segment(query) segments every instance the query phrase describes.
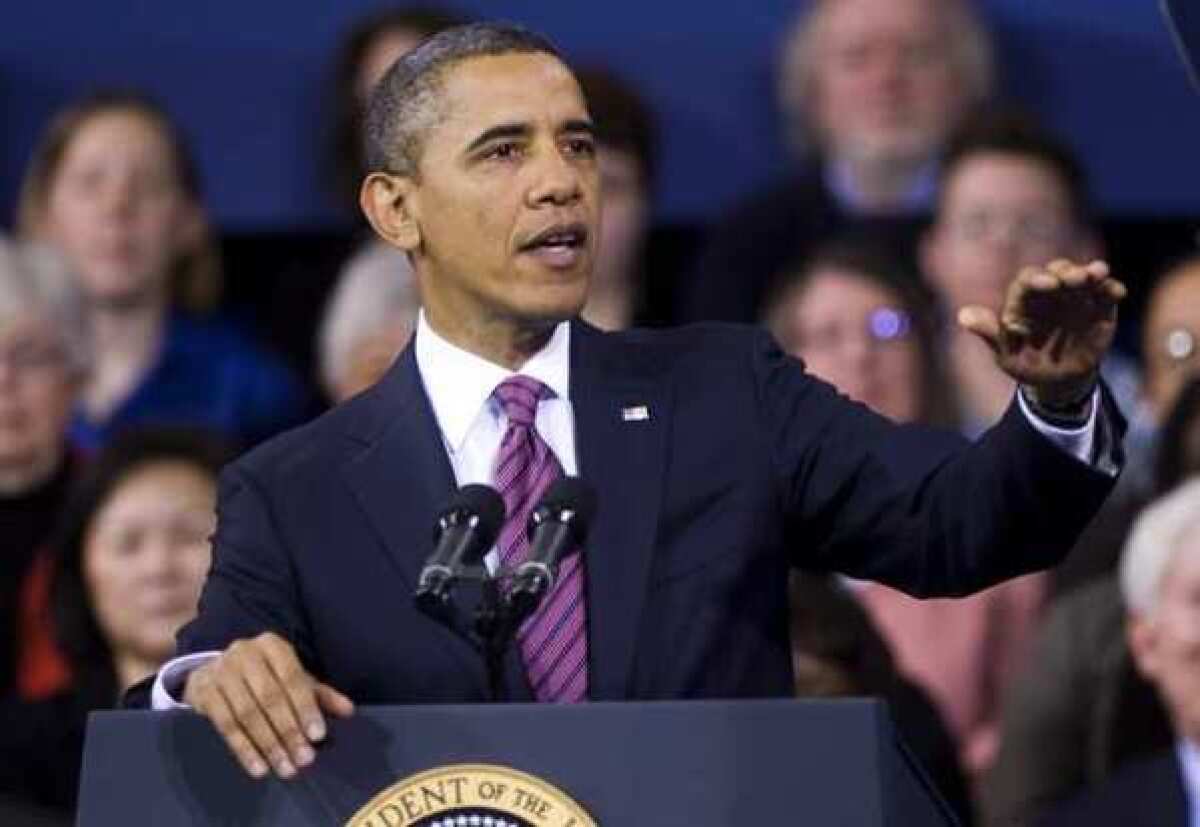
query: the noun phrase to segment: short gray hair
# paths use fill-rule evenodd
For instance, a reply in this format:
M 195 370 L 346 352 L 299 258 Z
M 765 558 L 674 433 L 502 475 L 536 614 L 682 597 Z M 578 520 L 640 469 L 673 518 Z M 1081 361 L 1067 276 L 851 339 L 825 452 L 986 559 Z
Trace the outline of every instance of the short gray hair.
M 1122 556 L 1120 567 L 1120 584 L 1126 608 L 1132 613 L 1145 616 L 1152 614 L 1156 607 L 1165 575 L 1173 559 L 1189 539 L 1200 546 L 1200 479 L 1195 479 L 1183 484 L 1145 509 L 1136 520 Z
M 60 338 L 70 369 L 77 374 L 83 374 L 90 368 L 92 351 L 83 295 L 76 279 L 61 256 L 44 246 L 31 243 L 17 243 L 0 238 L 0 331 L 19 320 L 38 319 L 47 322 Z
M 424 137 L 441 117 L 440 103 L 441 81 L 447 69 L 468 58 L 519 53 L 545 53 L 565 63 L 561 55 L 547 38 L 517 25 L 495 23 L 475 23 L 446 29 L 433 35 L 399 59 L 385 74 L 373 91 L 368 104 L 365 120 L 365 158 L 368 172 L 384 171 L 417 178 Z
M 811 89 L 816 69 L 817 42 L 824 17 L 834 0 L 811 0 L 795 18 L 786 35 L 779 64 L 778 93 L 789 143 L 794 146 L 807 147 L 816 131 L 811 110 Z M 988 32 L 971 6 L 971 0 L 935 0 L 942 5 L 947 23 L 946 34 L 953 59 L 966 81 L 967 99 L 973 106 L 982 103 L 992 94 L 995 72 L 992 43 Z
M 344 377 L 350 357 L 357 346 L 391 322 L 400 321 L 415 325 L 420 306 L 420 299 L 411 265 L 406 253 L 380 242 L 373 242 L 349 261 L 340 275 L 322 318 L 318 339 L 319 367 L 322 384 L 332 394 Z

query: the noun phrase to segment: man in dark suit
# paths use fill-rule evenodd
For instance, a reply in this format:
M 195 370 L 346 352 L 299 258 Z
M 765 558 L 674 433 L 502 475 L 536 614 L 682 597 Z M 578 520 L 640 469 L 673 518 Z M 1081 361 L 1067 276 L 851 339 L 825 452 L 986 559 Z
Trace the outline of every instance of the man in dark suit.
M 1173 748 L 1125 764 L 1102 784 L 1052 811 L 1042 823 L 1050 827 L 1081 825 L 1095 827 L 1194 827 L 1200 823 L 1200 479 L 1193 478 L 1149 507 L 1137 518 L 1122 557 L 1120 579 L 1128 644 L 1138 671 L 1154 686 L 1167 711 L 1177 740 Z
M 547 701 L 786 696 L 792 687 L 787 628 L 787 569 L 795 564 L 880 579 L 922 595 L 960 594 L 1057 560 L 1109 490 L 1117 469 L 1120 418 L 1096 383 L 1096 363 L 1110 341 L 1122 288 L 1099 263 L 1080 268 L 1063 261 L 1017 279 L 1004 316 L 976 307 L 961 320 L 984 336 L 1026 388 L 999 425 L 975 445 L 890 423 L 810 377 L 760 332 L 728 325 L 606 335 L 574 319 L 584 302 L 599 223 L 599 190 L 592 125 L 576 80 L 549 43 L 524 29 L 479 24 L 441 33 L 399 61 L 376 90 L 368 118 L 371 167 L 361 204 L 380 237 L 410 254 L 425 305 L 413 343 L 378 385 L 310 425 L 263 446 L 223 474 L 212 568 L 196 620 L 179 634 L 180 657 L 162 670 L 153 690 L 157 709 L 181 700 L 212 720 L 249 773 L 291 776 L 325 734 L 324 714 L 349 715 L 355 703 L 486 700 L 484 668 L 469 646 L 413 608 L 411 598 L 434 516 L 458 483 L 492 482 L 505 497 L 509 514 L 490 564 L 520 560 L 526 516 L 551 478 L 579 473 L 596 486 L 598 505 L 585 556 L 569 556 L 554 592 L 522 632 L 507 664 L 510 695 Z

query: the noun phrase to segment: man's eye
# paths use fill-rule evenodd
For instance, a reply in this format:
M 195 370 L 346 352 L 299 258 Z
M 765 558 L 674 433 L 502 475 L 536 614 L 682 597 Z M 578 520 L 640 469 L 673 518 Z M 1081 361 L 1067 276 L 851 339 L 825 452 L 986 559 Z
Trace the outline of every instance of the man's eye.
M 568 152 L 573 155 L 585 157 L 595 157 L 596 151 L 594 141 L 587 138 L 576 138 L 567 140 L 566 148 Z
M 484 157 L 488 159 L 505 160 L 511 160 L 517 158 L 520 152 L 520 147 L 515 143 L 508 142 L 495 145 L 486 151 Z

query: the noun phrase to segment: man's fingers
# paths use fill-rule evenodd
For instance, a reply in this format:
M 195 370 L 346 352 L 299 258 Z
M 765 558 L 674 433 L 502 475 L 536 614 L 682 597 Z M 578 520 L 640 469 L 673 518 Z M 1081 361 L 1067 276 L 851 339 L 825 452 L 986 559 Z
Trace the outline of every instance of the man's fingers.
M 315 686 L 317 700 L 321 708 L 339 717 L 350 717 L 354 711 L 354 705 L 352 700 L 334 688 L 316 681 Z
M 245 733 L 233 710 L 224 696 L 214 685 L 202 691 L 197 692 L 191 706 L 196 711 L 209 719 L 247 773 L 257 779 L 263 778 L 269 770 L 268 765 L 263 755 Z
M 247 688 L 281 743 L 287 751 L 291 766 L 299 767 L 306 766 L 316 757 L 303 730 L 304 726 L 291 700 L 292 690 L 285 686 L 268 662 L 264 646 L 254 651 L 247 653 L 242 673 Z M 297 693 L 308 691 L 311 695 L 310 680 L 301 673 L 299 679 L 302 687 L 294 689 Z M 272 756 L 272 761 L 279 770 L 281 763 Z
M 288 778 L 295 774 L 295 767 L 289 756 L 286 748 L 248 684 L 242 681 L 238 675 L 228 674 L 218 684 L 218 688 L 230 707 L 237 722 L 259 752 L 265 756 L 278 776 Z
M 1127 296 L 1128 291 L 1125 285 L 1118 280 L 1109 278 L 1102 282 L 1102 288 L 1107 298 L 1115 302 L 1120 302 Z
M 977 305 L 970 305 L 960 309 L 958 315 L 958 322 L 961 327 L 979 337 L 995 352 L 999 352 L 1001 345 L 1001 332 L 1000 323 L 995 313 L 990 309 Z
M 325 738 L 326 728 L 316 695 L 316 683 L 303 668 L 290 645 L 280 639 L 265 641 L 262 650 L 268 664 L 283 690 L 300 729 L 295 735 L 293 755 L 301 765 L 307 765 L 311 760 L 312 753 L 307 741 L 317 742 Z

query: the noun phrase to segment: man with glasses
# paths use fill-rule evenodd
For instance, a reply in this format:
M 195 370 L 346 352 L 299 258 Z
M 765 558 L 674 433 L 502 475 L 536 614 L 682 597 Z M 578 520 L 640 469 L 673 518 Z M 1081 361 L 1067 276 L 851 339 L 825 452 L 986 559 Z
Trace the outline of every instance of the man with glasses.
M 1056 259 L 1089 260 L 1102 256 L 1101 242 L 1092 224 L 1085 173 L 1071 150 L 1027 120 L 1002 114 L 977 121 L 961 133 L 945 155 L 934 222 L 922 241 L 920 255 L 923 271 L 940 295 L 951 320 L 964 305 L 1002 306 L 1012 274 Z M 975 437 L 1002 415 L 1013 394 L 1014 380 L 997 367 L 992 351 L 965 329 L 948 324 L 948 367 L 958 399 L 961 426 L 968 435 Z M 1109 355 L 1103 371 L 1118 400 L 1126 407 L 1132 400 L 1136 383 L 1132 366 Z

